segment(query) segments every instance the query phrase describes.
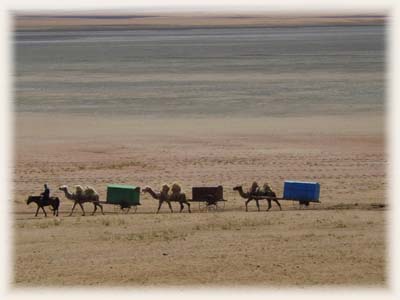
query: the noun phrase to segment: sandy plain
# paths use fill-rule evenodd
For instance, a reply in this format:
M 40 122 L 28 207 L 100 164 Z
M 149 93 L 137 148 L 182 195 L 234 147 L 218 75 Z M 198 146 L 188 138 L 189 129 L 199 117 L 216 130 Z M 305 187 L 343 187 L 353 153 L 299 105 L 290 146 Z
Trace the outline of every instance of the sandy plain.
M 322 115 L 313 117 L 251 118 L 221 118 L 163 119 L 118 117 L 104 118 L 80 115 L 50 115 L 19 113 L 15 115 L 14 176 L 14 285 L 19 286 L 163 286 L 255 286 L 265 288 L 302 286 L 386 286 L 387 217 L 386 187 L 385 118 L 379 113 L 352 115 Z M 105 206 L 106 215 L 82 216 L 78 209 L 72 217 L 67 216 L 73 204 L 56 188 L 61 185 L 89 184 L 95 187 L 104 200 L 108 183 L 134 184 L 143 187 L 148 185 L 158 190 L 162 183 L 179 181 L 190 198 L 192 186 L 222 184 L 227 201 L 223 211 L 202 211 L 193 203 L 193 213 L 170 214 L 166 206 L 156 215 L 157 203 L 146 194 L 141 196 L 141 204 L 136 213 L 122 214 L 112 206 Z M 234 185 L 243 184 L 246 189 L 253 180 L 269 182 L 278 195 L 282 195 L 283 181 L 287 179 L 321 182 L 321 202 L 301 211 L 295 203 L 282 200 L 282 212 L 275 205 L 266 213 L 266 203 L 261 204 L 262 212 L 257 212 L 254 202 L 249 205 L 249 212 L 244 212 L 244 201 L 231 190 Z M 34 217 L 35 207 L 25 205 L 27 195 L 40 193 L 43 182 L 48 182 L 53 195 L 61 197 L 60 217 Z M 85 204 L 86 211 L 91 213 L 92 205 Z

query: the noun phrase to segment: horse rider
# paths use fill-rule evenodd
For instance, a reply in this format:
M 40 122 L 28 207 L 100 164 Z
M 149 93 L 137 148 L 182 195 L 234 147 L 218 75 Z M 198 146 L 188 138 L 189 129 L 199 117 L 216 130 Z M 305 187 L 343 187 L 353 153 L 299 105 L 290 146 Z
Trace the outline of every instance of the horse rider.
M 48 183 L 44 184 L 44 192 L 40 194 L 42 200 L 48 201 L 50 197 L 50 190 L 47 185 L 47 184 Z

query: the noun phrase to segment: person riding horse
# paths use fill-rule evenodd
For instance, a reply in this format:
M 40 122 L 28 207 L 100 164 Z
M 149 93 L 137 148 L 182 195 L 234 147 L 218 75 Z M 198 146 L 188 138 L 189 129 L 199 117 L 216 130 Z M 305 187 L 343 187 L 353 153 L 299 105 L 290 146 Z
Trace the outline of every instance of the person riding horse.
M 40 194 L 42 200 L 48 201 L 50 197 L 50 190 L 47 185 L 47 184 L 48 183 L 44 184 L 44 192 Z

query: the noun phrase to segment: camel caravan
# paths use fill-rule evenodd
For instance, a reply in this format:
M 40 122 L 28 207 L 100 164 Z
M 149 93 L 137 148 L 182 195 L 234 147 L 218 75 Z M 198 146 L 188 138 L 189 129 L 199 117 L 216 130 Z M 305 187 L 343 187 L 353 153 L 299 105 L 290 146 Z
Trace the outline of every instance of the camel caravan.
M 76 185 L 74 190 L 69 190 L 68 186 L 63 185 L 58 188 L 64 195 L 67 200 L 73 201 L 73 205 L 69 216 L 72 216 L 77 204 L 82 209 L 82 216 L 85 216 L 84 203 L 92 203 L 94 208 L 91 214 L 94 215 L 99 207 L 102 214 L 104 215 L 103 204 L 119 206 L 121 211 L 129 212 L 130 208 L 134 206 L 135 212 L 140 203 L 140 193 L 147 193 L 154 199 L 158 201 L 158 207 L 155 214 L 158 214 L 163 204 L 166 203 L 171 213 L 173 213 L 172 203 L 179 203 L 180 208 L 179 212 L 182 213 L 186 205 L 188 213 L 191 213 L 191 203 L 198 202 L 200 211 L 202 207 L 208 210 L 212 208 L 217 209 L 223 209 L 226 201 L 223 197 L 223 186 L 211 187 L 192 187 L 192 199 L 188 199 L 179 184 L 175 183 L 170 186 L 166 184 L 162 185 L 160 191 L 155 190 L 147 186 L 140 192 L 140 187 L 128 185 L 112 184 L 107 186 L 107 192 L 106 201 L 101 201 L 99 195 L 93 187 L 87 186 Z M 240 184 L 232 189 L 238 192 L 241 198 L 245 200 L 245 211 L 248 212 L 248 205 L 251 201 L 255 201 L 258 211 L 260 211 L 260 201 L 267 201 L 268 207 L 266 211 L 270 210 L 273 202 L 282 210 L 279 200 L 285 200 L 298 201 L 300 205 L 308 206 L 310 202 L 319 202 L 319 183 L 311 182 L 285 181 L 284 186 L 284 197 L 278 198 L 276 194 L 271 188 L 268 183 L 264 183 L 261 187 L 255 181 L 246 192 Z M 38 196 L 29 196 L 26 202 L 28 205 L 33 202 L 37 204 L 36 217 L 41 208 L 45 216 L 47 216 L 44 206 L 50 206 L 54 216 L 58 216 L 60 201 L 58 197 L 50 197 L 50 190 L 46 184 L 44 185 L 45 191 Z

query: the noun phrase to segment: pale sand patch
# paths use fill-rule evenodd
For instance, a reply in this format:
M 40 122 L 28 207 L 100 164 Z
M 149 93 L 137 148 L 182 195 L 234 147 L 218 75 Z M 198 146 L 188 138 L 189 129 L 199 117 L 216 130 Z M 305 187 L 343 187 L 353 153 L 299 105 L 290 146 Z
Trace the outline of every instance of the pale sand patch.
M 184 118 L 180 117 L 174 118 L 149 118 L 137 116 L 116 116 L 110 115 L 106 116 L 86 115 L 68 115 L 56 114 L 18 113 L 15 120 L 16 138 L 62 139 L 75 139 L 84 138 L 89 140 L 101 136 L 111 138 L 133 138 L 143 136 L 176 136 L 201 135 L 218 137 L 222 139 L 226 136 L 239 135 L 250 137 L 256 135 L 277 135 L 282 136 L 294 134 L 317 135 L 336 135 L 372 135 L 383 136 L 385 128 L 384 119 L 381 112 L 371 114 L 350 115 L 346 116 L 324 115 L 297 117 L 281 117 L 267 116 L 263 118 L 237 118 L 233 117 L 221 118 Z

